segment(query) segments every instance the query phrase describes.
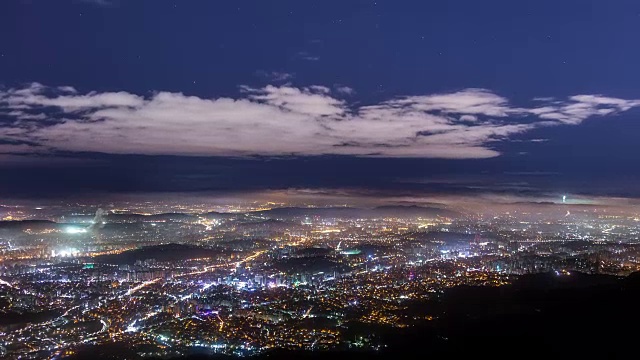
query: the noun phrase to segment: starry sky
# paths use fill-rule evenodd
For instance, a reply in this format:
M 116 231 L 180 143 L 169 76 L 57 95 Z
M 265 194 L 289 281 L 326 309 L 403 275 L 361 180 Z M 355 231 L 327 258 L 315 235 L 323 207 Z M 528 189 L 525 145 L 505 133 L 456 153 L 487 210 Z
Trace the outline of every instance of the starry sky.
M 346 1 L 242 1 L 7 0 L 0 3 L 0 193 L 4 196 L 49 197 L 106 192 L 178 192 L 304 189 L 343 189 L 391 194 L 425 193 L 546 195 L 569 194 L 640 197 L 640 46 L 640 3 L 632 0 Z

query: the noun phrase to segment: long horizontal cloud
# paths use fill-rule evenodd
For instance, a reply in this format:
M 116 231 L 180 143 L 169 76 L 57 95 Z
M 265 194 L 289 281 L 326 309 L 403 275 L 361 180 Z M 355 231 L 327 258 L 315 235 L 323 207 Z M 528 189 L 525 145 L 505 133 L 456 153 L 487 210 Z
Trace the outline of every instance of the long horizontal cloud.
M 35 83 L 27 87 L 0 91 L 0 116 L 10 119 L 0 126 L 0 153 L 32 153 L 56 151 L 99 152 L 117 154 L 147 154 L 221 156 L 272 156 L 337 154 L 363 156 L 445 158 L 485 158 L 499 155 L 492 144 L 541 126 L 576 125 L 589 117 L 609 115 L 640 106 L 640 100 L 626 100 L 595 95 L 577 95 L 564 100 L 545 98 L 535 99 L 538 106 L 526 108 L 512 106 L 507 99 L 484 89 L 468 89 L 452 93 L 402 97 L 364 106 L 355 106 L 345 99 L 345 92 L 322 86 L 296 87 L 289 85 L 258 88 L 243 87 L 240 98 L 203 98 L 170 92 L 157 92 L 148 97 L 125 92 L 93 92 L 81 94 L 71 87 L 49 87 Z

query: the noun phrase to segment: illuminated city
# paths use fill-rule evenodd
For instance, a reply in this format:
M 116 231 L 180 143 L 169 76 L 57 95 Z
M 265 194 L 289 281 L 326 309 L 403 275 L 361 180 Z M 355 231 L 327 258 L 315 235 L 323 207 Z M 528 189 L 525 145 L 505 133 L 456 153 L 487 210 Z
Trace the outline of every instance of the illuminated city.
M 640 318 L 640 93 L 640 0 L 276 0 L 1 0 L 0 5 L 0 360 L 250 360 L 575 359 L 635 359 Z
M 362 326 L 404 328 L 427 322 L 436 322 L 443 315 L 434 308 L 415 306 L 439 298 L 447 289 L 464 285 L 487 287 L 507 286 L 526 274 L 551 273 L 558 277 L 572 277 L 574 273 L 625 276 L 640 269 L 640 211 L 612 205 L 571 205 L 564 196 L 556 204 L 502 204 L 498 212 L 463 211 L 450 206 L 434 207 L 393 205 L 364 208 L 337 206 L 312 207 L 271 202 L 208 208 L 206 203 L 183 204 L 170 212 L 157 212 L 176 205 L 162 203 L 149 207 L 148 203 L 97 209 L 87 205 L 58 203 L 46 207 L 3 206 L 0 239 L 2 306 L 6 319 L 2 324 L 0 345 L 10 358 L 63 358 L 96 345 L 119 344 L 133 350 L 138 358 L 182 356 L 196 352 L 242 356 L 261 354 L 271 349 L 310 350 L 358 349 L 377 352 L 387 346 L 374 331 L 362 331 Z

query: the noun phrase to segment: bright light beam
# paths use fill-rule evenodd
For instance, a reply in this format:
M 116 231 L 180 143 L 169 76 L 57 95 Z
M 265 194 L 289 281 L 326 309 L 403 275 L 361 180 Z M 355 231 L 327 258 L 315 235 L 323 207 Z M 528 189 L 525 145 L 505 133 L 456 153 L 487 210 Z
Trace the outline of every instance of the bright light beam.
M 0 280 L 0 284 L 5 285 L 11 288 L 15 288 L 12 284 L 8 282 L 1 279 Z
M 159 281 L 161 279 L 159 278 L 156 279 L 144 282 L 141 284 L 135 287 L 128 290 L 126 294 L 128 296 L 132 295 L 132 294 L 141 289 L 147 286 L 155 283 Z

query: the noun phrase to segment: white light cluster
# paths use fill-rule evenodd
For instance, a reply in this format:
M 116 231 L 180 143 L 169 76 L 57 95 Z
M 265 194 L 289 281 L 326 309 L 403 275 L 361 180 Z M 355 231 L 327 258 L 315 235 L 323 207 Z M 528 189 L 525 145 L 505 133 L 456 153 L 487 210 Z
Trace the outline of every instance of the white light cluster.
M 67 227 L 65 230 L 66 233 L 70 234 L 74 234 L 87 233 L 88 231 L 88 229 L 87 228 L 71 227 Z

